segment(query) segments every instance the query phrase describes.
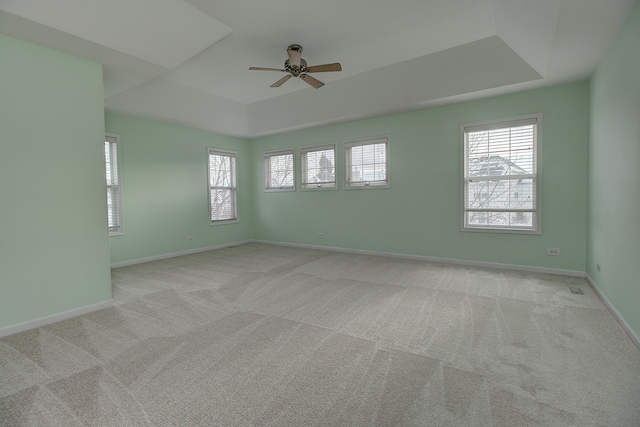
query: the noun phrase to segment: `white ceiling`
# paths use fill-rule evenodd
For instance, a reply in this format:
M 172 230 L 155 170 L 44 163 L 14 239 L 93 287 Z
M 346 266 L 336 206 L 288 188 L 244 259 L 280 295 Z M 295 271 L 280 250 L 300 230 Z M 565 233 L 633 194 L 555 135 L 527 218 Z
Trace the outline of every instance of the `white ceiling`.
M 174 123 L 224 134 L 252 137 L 396 112 L 584 79 L 590 76 L 637 0 L 329 0 L 315 1 L 283 0 L 0 0 L 0 32 L 104 64 L 106 110 Z M 288 44 L 303 45 L 302 57 L 311 65 L 340 62 L 343 72 L 313 74 L 327 84 L 318 90 L 294 78 L 277 89 L 268 86 L 284 75 L 276 72 L 249 71 L 250 66 L 282 68 Z

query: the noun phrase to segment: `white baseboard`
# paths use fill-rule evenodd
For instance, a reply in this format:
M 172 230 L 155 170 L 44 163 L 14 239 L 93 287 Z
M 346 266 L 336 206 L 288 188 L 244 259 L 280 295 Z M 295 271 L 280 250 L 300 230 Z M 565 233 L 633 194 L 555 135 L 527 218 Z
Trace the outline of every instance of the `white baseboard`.
M 473 266 L 478 267 L 502 269 L 533 272 L 567 276 L 584 277 L 586 273 L 579 271 L 508 264 L 433 257 L 408 254 L 362 250 L 346 248 L 322 246 L 315 245 L 252 239 L 240 241 L 183 251 L 136 259 L 127 261 L 112 263 L 110 268 L 116 268 L 197 253 L 236 246 L 249 243 L 259 243 L 283 246 L 321 250 L 377 256 L 383 256 L 397 258 L 418 260 L 439 263 Z
M 395 258 L 410 259 L 438 263 L 478 267 L 532 272 L 559 275 L 581 277 L 585 277 L 585 273 L 581 271 L 568 270 L 529 266 L 468 260 L 432 257 L 407 254 L 382 252 L 334 247 L 320 246 L 315 245 L 259 240 L 252 240 L 256 243 L 260 243 L 303 248 L 348 253 L 376 256 L 383 256 Z
M 590 285 L 598 295 L 608 309 L 616 319 L 623 329 L 627 334 L 635 345 L 640 351 L 640 338 L 636 332 L 635 332 L 622 315 L 598 287 L 588 274 L 585 274 L 585 278 Z
M 143 263 L 165 259 L 208 251 L 218 249 L 226 248 L 254 242 L 254 240 L 245 240 L 241 241 L 228 243 L 212 246 L 200 248 L 192 249 L 184 251 L 170 253 L 153 256 L 126 261 L 113 263 L 111 264 L 111 268 L 115 268 L 138 264 Z
M 36 319 L 17 324 L 11 325 L 6 327 L 0 328 L 0 338 L 43 326 L 72 318 L 78 316 L 90 313 L 96 311 L 112 307 L 113 305 L 113 299 L 108 299 L 110 300 L 77 308 Z

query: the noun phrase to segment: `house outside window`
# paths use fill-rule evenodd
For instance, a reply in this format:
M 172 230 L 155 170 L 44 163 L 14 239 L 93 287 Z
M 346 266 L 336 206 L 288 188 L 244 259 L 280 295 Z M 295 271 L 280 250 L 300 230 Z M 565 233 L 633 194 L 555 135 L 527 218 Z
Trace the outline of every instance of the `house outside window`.
M 465 124 L 461 126 L 461 135 L 463 150 L 463 161 L 461 226 L 463 231 L 485 231 L 541 234 L 540 199 L 540 178 L 539 161 L 541 145 L 542 113 L 508 119 Z
M 345 188 L 349 189 L 354 188 L 389 188 L 389 136 L 380 137 L 350 141 L 346 141 L 344 145 L 345 151 Z
M 301 161 L 301 190 L 308 190 L 337 189 L 335 164 L 336 154 L 336 143 L 319 146 L 304 147 L 300 149 Z

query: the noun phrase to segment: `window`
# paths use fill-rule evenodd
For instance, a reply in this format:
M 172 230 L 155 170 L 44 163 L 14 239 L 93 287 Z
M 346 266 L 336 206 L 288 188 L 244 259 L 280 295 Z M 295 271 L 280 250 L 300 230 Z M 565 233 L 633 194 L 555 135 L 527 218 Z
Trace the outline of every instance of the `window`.
M 495 231 L 539 234 L 541 232 L 539 155 L 541 139 L 542 114 L 502 120 L 467 124 L 461 126 L 463 150 L 462 229 L 477 231 Z
M 281 151 L 264 153 L 264 186 L 266 191 L 295 191 L 294 180 L 295 175 L 294 170 L 294 153 L 293 149 Z
M 389 138 L 387 136 L 371 139 L 345 142 L 345 155 L 346 167 L 345 188 L 384 188 L 389 187 L 388 170 L 388 146 Z
M 212 224 L 224 222 L 233 222 L 238 221 L 237 202 L 236 158 L 237 154 L 233 152 L 210 149 L 208 150 L 209 164 L 209 187 L 210 219 Z
M 336 144 L 330 144 L 328 145 L 300 148 L 302 173 L 301 174 L 301 189 L 305 190 L 318 189 L 336 189 L 335 160 Z
M 120 157 L 119 153 L 120 143 L 120 136 L 116 134 L 106 134 L 104 144 L 106 168 L 107 200 L 108 220 L 109 235 L 119 235 L 123 234 L 122 217 L 122 191 L 120 173 Z

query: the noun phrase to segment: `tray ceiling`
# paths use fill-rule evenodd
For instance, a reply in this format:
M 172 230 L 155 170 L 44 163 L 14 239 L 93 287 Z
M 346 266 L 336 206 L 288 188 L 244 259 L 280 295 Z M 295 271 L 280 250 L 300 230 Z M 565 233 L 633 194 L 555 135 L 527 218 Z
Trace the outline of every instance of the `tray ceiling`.
M 0 32 L 104 64 L 106 110 L 174 123 L 224 134 L 251 137 L 303 128 L 585 79 L 589 77 L 635 4 L 635 0 L 433 0 L 348 0 L 325 0 L 321 2 L 238 0 L 56 0 L 0 0 Z M 321 74 L 326 85 L 318 90 L 293 80 L 277 89 L 268 86 L 283 75 L 277 73 L 249 71 L 250 66 L 281 68 L 286 57 L 286 47 L 293 43 L 301 44 L 308 65 L 341 62 L 343 72 Z

